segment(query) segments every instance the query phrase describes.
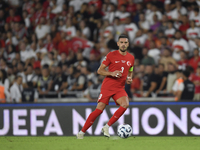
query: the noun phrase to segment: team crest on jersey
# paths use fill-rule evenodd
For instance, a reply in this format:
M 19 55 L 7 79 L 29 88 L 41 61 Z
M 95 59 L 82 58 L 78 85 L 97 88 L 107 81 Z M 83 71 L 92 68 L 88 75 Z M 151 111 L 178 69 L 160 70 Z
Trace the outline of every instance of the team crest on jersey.
M 127 61 L 127 66 L 131 66 L 131 62 L 129 61 Z
M 125 60 L 121 60 L 122 64 L 123 63 L 127 62 Z

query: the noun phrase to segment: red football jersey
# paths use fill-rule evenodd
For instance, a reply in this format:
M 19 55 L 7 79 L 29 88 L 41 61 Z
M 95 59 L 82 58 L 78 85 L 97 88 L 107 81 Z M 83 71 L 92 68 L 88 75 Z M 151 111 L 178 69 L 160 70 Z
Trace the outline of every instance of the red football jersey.
M 134 67 L 134 56 L 127 52 L 127 54 L 125 55 L 121 55 L 118 50 L 108 53 L 107 55 L 103 61 L 102 63 L 109 67 L 110 68 L 108 68 L 110 72 L 114 72 L 114 71 L 118 70 L 122 72 L 122 76 L 119 78 L 110 76 L 106 76 L 102 84 L 101 90 L 117 90 L 122 89 L 124 88 L 127 77 L 129 70 L 133 65 Z

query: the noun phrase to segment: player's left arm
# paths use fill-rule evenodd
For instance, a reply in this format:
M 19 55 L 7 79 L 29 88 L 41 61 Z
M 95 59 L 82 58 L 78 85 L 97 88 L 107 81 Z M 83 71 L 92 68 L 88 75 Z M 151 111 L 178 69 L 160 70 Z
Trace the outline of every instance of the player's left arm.
M 129 84 L 133 83 L 132 82 L 133 71 L 133 67 L 134 66 L 130 67 L 127 77 L 126 83 Z

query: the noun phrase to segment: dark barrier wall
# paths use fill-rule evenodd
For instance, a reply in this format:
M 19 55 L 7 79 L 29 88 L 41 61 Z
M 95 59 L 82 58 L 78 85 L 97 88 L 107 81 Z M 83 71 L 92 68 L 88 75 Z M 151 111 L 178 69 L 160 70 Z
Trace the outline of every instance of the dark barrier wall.
M 48 104 L 0 104 L 0 135 L 3 136 L 7 135 L 8 136 L 50 136 L 54 135 L 65 136 L 71 136 L 76 134 L 80 130 L 84 123 L 86 118 L 96 107 L 96 103 L 52 103 Z M 123 123 L 127 123 L 131 125 L 133 129 L 133 135 L 137 135 L 144 136 L 151 135 L 168 136 L 166 135 L 175 136 L 185 136 L 200 135 L 200 102 L 130 102 L 130 106 L 125 113 L 110 129 L 110 134 L 113 135 L 116 133 L 117 126 Z M 87 135 L 101 135 L 101 129 L 104 124 L 108 121 L 111 116 L 116 110 L 118 108 L 114 103 L 110 103 L 110 104 L 102 114 L 95 122 L 93 126 L 88 130 Z

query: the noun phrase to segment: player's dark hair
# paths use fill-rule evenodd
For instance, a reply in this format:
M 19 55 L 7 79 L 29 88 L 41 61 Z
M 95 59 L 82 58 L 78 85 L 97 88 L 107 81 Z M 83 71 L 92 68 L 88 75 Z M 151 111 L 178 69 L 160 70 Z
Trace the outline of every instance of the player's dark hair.
M 119 36 L 118 40 L 121 38 L 127 38 L 129 42 L 129 39 L 127 35 L 123 34 Z

